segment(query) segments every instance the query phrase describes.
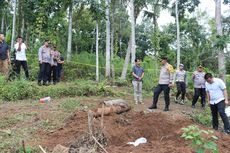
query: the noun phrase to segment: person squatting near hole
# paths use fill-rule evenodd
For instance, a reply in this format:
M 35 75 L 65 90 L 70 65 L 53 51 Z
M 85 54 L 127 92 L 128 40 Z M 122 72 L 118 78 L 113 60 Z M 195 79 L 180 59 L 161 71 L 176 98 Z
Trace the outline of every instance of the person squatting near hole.
M 51 51 L 50 44 L 51 44 L 49 40 L 46 40 L 44 43 L 44 45 L 40 47 L 38 52 L 39 62 L 39 66 L 40 68 L 38 76 L 38 85 L 41 86 L 43 84 L 44 85 L 48 85 L 50 84 L 46 81 L 48 81 L 50 72 L 52 59 L 51 58 Z M 42 83 L 41 82 L 42 80 L 44 82 Z
M 213 129 L 218 130 L 219 123 L 218 122 L 218 112 L 224 124 L 224 132 L 228 134 L 230 134 L 230 127 L 228 118 L 225 112 L 225 105 L 229 104 L 228 103 L 228 95 L 225 83 L 220 79 L 218 78 L 214 78 L 211 73 L 207 73 L 204 77 L 206 81 L 205 85 L 208 99 L 208 103 L 209 102 L 212 115 L 212 123 Z
M 185 70 L 184 69 L 184 65 L 182 64 L 179 65 L 179 70 L 176 70 L 175 77 L 177 89 L 177 93 L 175 98 L 175 102 L 180 104 L 184 104 L 186 91 L 187 78 L 187 74 Z M 181 93 L 181 99 L 178 99 L 180 95 Z
M 29 79 L 29 75 L 27 62 L 26 53 L 27 47 L 23 42 L 23 40 L 21 36 L 18 36 L 17 41 L 18 42 L 14 45 L 15 53 L 16 58 L 15 59 L 16 72 L 19 78 L 20 75 L 21 65 L 24 70 L 27 81 Z
M 5 41 L 5 39 L 4 34 L 0 32 L 0 72 L 4 77 L 8 78 L 9 70 L 9 65 L 11 61 L 10 58 L 10 54 L 9 47 Z
M 144 76 L 144 68 L 140 66 L 141 62 L 139 59 L 135 59 L 135 66 L 133 66 L 132 70 L 132 74 L 133 78 L 132 82 L 134 90 L 134 98 L 135 104 L 141 103 L 140 104 L 144 103 L 143 102 L 142 95 L 142 80 Z
M 173 73 L 174 71 L 173 66 L 168 63 L 168 59 L 164 57 L 164 58 L 161 59 L 161 68 L 159 80 L 159 84 L 157 86 L 154 90 L 153 100 L 153 104 L 148 108 L 151 109 L 157 109 L 157 104 L 160 93 L 163 91 L 164 93 L 165 106 L 164 111 L 169 111 L 170 100 L 169 95 L 171 86 L 172 88 L 173 86 Z
M 192 103 L 192 108 L 195 108 L 195 106 L 197 102 L 199 97 L 201 97 L 201 105 L 203 109 L 205 108 L 206 98 L 205 84 L 205 80 L 204 78 L 205 74 L 203 66 L 199 65 L 201 66 L 198 66 L 197 70 L 193 73 L 192 78 L 194 85 L 194 95 Z

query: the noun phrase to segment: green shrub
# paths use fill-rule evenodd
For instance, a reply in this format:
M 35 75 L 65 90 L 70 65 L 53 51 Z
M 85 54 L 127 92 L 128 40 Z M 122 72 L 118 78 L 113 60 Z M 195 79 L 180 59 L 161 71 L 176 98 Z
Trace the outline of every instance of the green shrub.
M 0 88 L 0 99 L 7 101 L 11 101 L 27 99 L 29 98 L 38 99 L 49 96 L 53 98 L 57 97 L 70 96 L 88 96 L 103 95 L 112 96 L 116 95 L 116 93 L 109 85 L 108 87 L 108 82 L 103 82 L 99 83 L 99 84 L 93 81 L 87 80 L 77 80 L 73 82 L 65 83 L 65 82 L 57 84 L 58 85 L 42 86 L 38 86 L 35 83 L 24 80 L 17 80 L 10 82 L 4 81 L 4 79 L 0 77 L 0 84 L 2 88 Z
M 215 132 L 208 130 L 201 130 L 196 126 L 189 126 L 185 128 L 182 128 L 183 134 L 181 137 L 182 137 L 186 140 L 188 140 L 192 141 L 192 142 L 191 146 L 196 149 L 196 153 L 205 153 L 206 150 L 209 150 L 213 152 L 211 153 L 218 153 L 218 147 L 215 141 L 218 139 L 215 135 L 212 134 Z

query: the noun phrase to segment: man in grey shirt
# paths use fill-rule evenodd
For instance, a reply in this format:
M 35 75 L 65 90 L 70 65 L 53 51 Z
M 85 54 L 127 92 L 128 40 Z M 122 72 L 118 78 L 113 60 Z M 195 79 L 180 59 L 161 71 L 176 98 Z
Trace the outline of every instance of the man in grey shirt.
M 193 81 L 194 85 L 194 95 L 192 103 L 192 108 L 195 108 L 195 104 L 196 104 L 199 97 L 200 95 L 201 99 L 201 102 L 202 108 L 205 108 L 205 100 L 206 96 L 205 85 L 205 78 L 204 80 L 205 72 L 203 71 L 203 67 L 200 65 L 199 67 L 198 65 L 197 71 L 194 72 L 192 76 Z
M 155 89 L 154 90 L 153 102 L 152 106 L 149 107 L 149 109 L 157 109 L 157 106 L 158 98 L 161 92 L 163 91 L 164 93 L 165 106 L 164 111 L 169 111 L 170 100 L 169 95 L 170 91 L 170 87 L 174 86 L 173 85 L 173 73 L 174 71 L 173 66 L 168 63 L 168 59 L 166 58 L 162 58 L 161 61 L 161 65 L 162 65 L 160 73 L 159 83 Z
M 144 76 L 144 68 L 140 66 L 140 62 L 141 63 L 139 59 L 135 59 L 135 66 L 133 66 L 132 71 L 133 80 L 132 82 L 134 89 L 134 99 L 136 104 L 138 104 L 138 102 L 142 104 L 142 80 Z
M 176 71 L 175 77 L 177 88 L 177 93 L 175 98 L 175 102 L 177 103 L 184 104 L 184 102 L 186 91 L 186 71 L 184 69 L 184 65 L 182 64 L 179 65 L 179 70 Z M 181 100 L 178 99 L 178 98 L 180 95 L 181 93 Z
M 38 57 L 39 55 L 39 65 L 40 69 L 38 77 L 38 83 L 39 87 L 41 84 L 42 86 L 41 81 L 43 81 L 43 85 L 48 85 L 48 83 L 47 83 L 50 72 L 51 66 L 51 48 L 49 47 L 50 43 L 49 40 L 47 40 L 43 43 L 45 44 L 39 48 Z

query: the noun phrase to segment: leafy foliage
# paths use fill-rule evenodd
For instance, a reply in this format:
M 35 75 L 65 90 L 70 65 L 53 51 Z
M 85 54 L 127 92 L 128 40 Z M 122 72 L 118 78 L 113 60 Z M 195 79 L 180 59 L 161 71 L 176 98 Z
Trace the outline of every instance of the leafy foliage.
M 201 130 L 196 126 L 189 126 L 185 128 L 182 128 L 183 134 L 184 135 L 180 136 L 186 140 L 192 141 L 192 142 L 191 146 L 196 149 L 196 153 L 205 153 L 205 150 L 209 150 L 213 152 L 211 153 L 218 153 L 218 147 L 216 143 L 215 142 L 218 138 L 214 135 L 212 134 L 215 132 L 208 130 Z

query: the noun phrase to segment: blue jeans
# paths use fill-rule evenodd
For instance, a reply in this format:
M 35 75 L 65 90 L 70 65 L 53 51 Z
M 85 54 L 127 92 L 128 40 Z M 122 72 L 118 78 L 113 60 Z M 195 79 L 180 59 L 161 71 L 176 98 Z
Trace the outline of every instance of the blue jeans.
M 230 127 L 228 118 L 225 112 L 225 100 L 222 101 L 216 104 L 212 105 L 210 105 L 210 107 L 212 114 L 212 124 L 214 129 L 218 129 L 218 123 L 219 125 L 218 118 L 218 113 L 219 113 L 224 124 L 224 129 L 226 130 L 230 130 Z

